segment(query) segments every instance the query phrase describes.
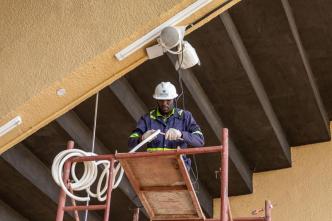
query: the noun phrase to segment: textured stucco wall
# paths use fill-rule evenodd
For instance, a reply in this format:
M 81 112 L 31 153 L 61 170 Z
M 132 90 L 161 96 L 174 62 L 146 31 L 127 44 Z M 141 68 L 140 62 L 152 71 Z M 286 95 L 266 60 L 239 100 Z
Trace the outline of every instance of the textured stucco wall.
M 232 209 L 233 217 L 246 216 L 252 216 L 250 212 L 264 207 L 264 199 L 270 199 L 274 205 L 272 212 L 272 221 L 301 221 L 332 220 L 332 142 L 326 142 L 317 144 L 295 147 L 292 148 L 292 161 L 293 163 L 291 168 L 273 171 L 254 174 L 254 193 L 249 195 L 235 197 L 231 197 L 230 201 Z M 215 200 L 215 205 L 214 215 L 219 214 L 219 200 Z M 258 214 L 263 215 L 264 211 Z
M 38 0 L 22 1 L 2 0 L 0 10 L 0 80 L 1 84 L 0 91 L 0 116 L 4 115 L 36 94 L 55 81 L 63 78 L 77 67 L 109 48 L 113 46 L 123 39 L 132 35 L 138 30 L 155 21 L 159 21 L 165 13 L 183 1 L 179 0 L 142 0 L 138 1 L 128 0 L 99 1 L 83 0 L 70 1 L 66 0 Z M 181 4 L 180 9 L 194 0 Z

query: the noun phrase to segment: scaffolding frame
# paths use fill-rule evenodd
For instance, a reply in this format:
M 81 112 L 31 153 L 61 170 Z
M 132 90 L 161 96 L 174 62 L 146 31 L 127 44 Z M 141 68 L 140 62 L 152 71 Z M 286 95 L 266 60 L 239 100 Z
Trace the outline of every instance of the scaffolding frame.
M 79 221 L 77 211 L 88 210 L 104 210 L 104 214 L 103 221 L 109 221 L 110 215 L 110 210 L 111 196 L 113 188 L 113 182 L 114 164 L 116 160 L 135 158 L 141 158 L 161 156 L 191 155 L 213 153 L 220 153 L 221 158 L 220 165 L 220 218 L 187 219 L 176 219 L 176 221 L 272 221 L 271 215 L 272 205 L 270 201 L 265 201 L 265 215 L 261 217 L 247 217 L 233 218 L 231 212 L 228 194 L 228 148 L 228 129 L 224 128 L 222 131 L 221 136 L 222 144 L 219 146 L 201 147 L 182 149 L 170 150 L 166 151 L 148 152 L 121 153 L 82 157 L 74 157 L 67 160 L 64 165 L 63 178 L 64 183 L 69 187 L 70 169 L 73 162 L 95 161 L 104 160 L 110 161 L 109 175 L 107 195 L 105 204 L 89 205 L 76 205 L 75 201 L 72 199 L 73 206 L 66 206 L 66 193 L 61 188 L 59 195 L 58 208 L 57 210 L 56 221 L 63 221 L 65 211 L 71 211 L 75 212 L 75 217 L 76 221 Z M 139 221 L 139 209 L 134 209 L 133 221 Z M 74 141 L 69 141 L 67 145 L 67 149 L 71 149 L 74 148 Z

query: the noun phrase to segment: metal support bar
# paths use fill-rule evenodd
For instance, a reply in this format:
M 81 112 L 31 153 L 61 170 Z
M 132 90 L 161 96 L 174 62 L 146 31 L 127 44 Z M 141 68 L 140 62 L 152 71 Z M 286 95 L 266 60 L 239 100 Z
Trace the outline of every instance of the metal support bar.
M 272 203 L 268 200 L 266 200 L 265 203 L 265 221 L 272 221 L 272 213 L 271 215 L 272 211 L 272 207 L 273 209 Z
M 200 154 L 205 154 L 210 153 L 221 152 L 222 148 L 222 146 L 213 146 L 209 147 L 200 147 L 184 149 L 179 149 L 163 151 L 147 152 L 124 153 L 118 153 L 114 155 L 113 154 L 101 155 L 92 156 L 76 157 L 71 159 L 70 161 L 73 162 L 93 161 L 98 160 L 96 161 L 103 160 L 111 160 L 115 158 L 116 160 L 120 159 L 137 158 L 147 157 L 162 156 L 180 155 L 185 154 L 189 155 Z
M 220 192 L 221 198 L 220 219 L 222 221 L 228 221 L 228 217 L 227 213 L 228 207 L 228 129 L 223 128 L 222 133 L 222 143 L 223 147 L 221 155 L 221 165 L 220 169 L 221 177 L 220 175 L 221 188 Z
M 134 211 L 133 217 L 133 221 L 139 221 L 139 208 L 135 208 Z
M 61 189 L 59 195 L 59 199 L 57 212 L 56 221 L 62 221 L 64 217 L 64 209 L 66 201 L 66 194 L 63 189 Z M 64 168 L 63 179 L 67 185 L 67 180 L 69 179 L 71 163 L 70 161 L 66 161 L 64 165 Z M 73 141 L 69 141 L 67 144 L 67 149 L 73 149 L 74 147 L 74 143 Z
M 240 218 L 233 218 L 233 221 L 266 221 L 265 217 L 242 217 Z M 209 218 L 207 219 L 177 219 L 173 221 L 219 221 L 221 220 L 218 218 Z M 171 221 L 173 220 L 157 220 L 160 221 Z
M 114 177 L 113 176 L 114 160 L 112 157 L 110 161 L 109 175 L 108 186 L 106 202 L 106 209 L 104 215 L 104 221 L 108 221 L 109 219 L 110 207 L 111 199 L 111 195 L 113 188 L 113 181 Z
M 233 221 L 266 221 L 265 218 L 266 217 L 245 217 L 241 218 L 233 218 Z M 220 221 L 220 219 L 205 219 L 207 220 L 203 220 L 206 221 Z M 190 220 L 186 220 L 184 221 L 188 221 Z M 194 221 L 193 219 L 192 221 Z
M 86 206 L 69 206 L 63 207 L 63 210 L 66 211 L 71 211 L 75 210 L 79 211 L 90 210 L 105 210 L 106 206 L 104 205 L 90 205 Z
M 79 214 L 78 215 L 78 210 L 74 210 L 74 215 L 75 221 L 80 221 Z M 75 199 L 71 199 L 72 203 L 73 206 L 77 206 L 76 203 Z M 69 189 L 72 194 L 73 194 L 73 190 L 71 186 L 69 186 Z
M 202 147 L 183 149 L 169 150 L 165 151 L 145 152 L 125 153 L 121 153 L 115 154 L 115 158 L 118 159 L 138 158 L 144 157 L 163 156 L 179 155 L 186 154 L 190 155 L 199 154 L 204 154 L 208 153 L 221 152 L 222 147 L 220 146 L 213 146 L 211 147 Z

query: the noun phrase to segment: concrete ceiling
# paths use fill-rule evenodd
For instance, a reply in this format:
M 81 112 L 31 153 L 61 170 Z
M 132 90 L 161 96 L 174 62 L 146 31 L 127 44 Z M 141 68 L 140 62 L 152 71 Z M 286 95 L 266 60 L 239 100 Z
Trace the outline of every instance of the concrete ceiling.
M 330 39 L 332 28 L 329 24 L 332 14 L 332 2 L 325 0 L 316 1 L 302 0 L 283 1 L 269 0 L 247 0 L 237 5 L 226 14 L 221 15 L 186 37 L 196 49 L 203 65 L 182 73 L 184 81 L 185 108 L 191 111 L 202 128 L 208 146 L 219 144 L 218 130 L 222 126 L 229 128 L 232 142 L 229 189 L 232 195 L 247 194 L 252 191 L 251 174 L 255 172 L 291 167 L 291 158 L 289 148 L 296 145 L 326 141 L 330 139 L 328 123 L 332 116 L 332 109 L 330 63 L 332 56 L 332 44 Z M 0 174 L 3 179 L 0 186 L 1 208 L 11 208 L 17 211 L 23 220 L 51 220 L 55 218 L 57 188 L 46 188 L 55 185 L 50 177 L 42 175 L 48 173 L 54 156 L 65 147 L 68 139 L 74 139 L 81 148 L 90 149 L 95 97 L 91 97 L 66 114 L 37 132 L 0 157 Z M 156 105 L 151 95 L 156 84 L 161 81 L 172 81 L 179 90 L 178 75 L 167 55 L 157 59 L 146 62 L 110 86 L 103 89 L 100 93 L 100 97 L 97 130 L 97 149 L 100 153 L 127 152 L 127 136 L 134 127 L 138 116 Z M 218 182 L 215 177 L 215 172 L 218 168 L 218 156 L 202 156 L 197 158 L 201 189 L 207 190 L 199 197 L 208 199 L 219 196 Z M 131 220 L 131 210 L 137 202 L 132 192 L 127 188 L 128 182 L 124 181 L 121 187 L 114 192 L 111 213 L 112 220 Z M 92 213 L 92 220 L 99 220 L 102 214 Z M 6 216 L 18 217 L 12 212 L 7 212 Z M 206 202 L 204 209 L 207 213 L 210 205 Z M 43 176 L 39 179 L 34 178 L 33 174 Z M 72 216 L 67 216 L 65 220 L 73 220 Z M 183 107 L 182 99 L 178 106 Z

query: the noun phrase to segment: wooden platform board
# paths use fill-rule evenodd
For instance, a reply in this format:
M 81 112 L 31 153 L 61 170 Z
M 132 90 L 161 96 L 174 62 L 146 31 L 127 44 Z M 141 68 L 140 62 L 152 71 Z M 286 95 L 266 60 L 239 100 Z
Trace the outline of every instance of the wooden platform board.
M 128 178 L 137 194 L 150 217 L 150 220 L 176 220 L 195 219 L 200 220 L 204 219 L 204 215 L 202 211 L 197 198 L 184 163 L 180 156 L 160 156 L 156 157 L 149 157 L 139 158 L 121 159 L 120 162 Z

